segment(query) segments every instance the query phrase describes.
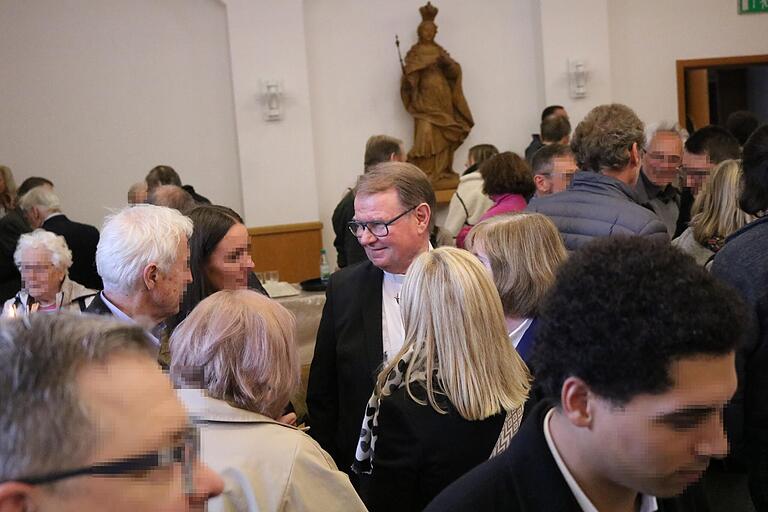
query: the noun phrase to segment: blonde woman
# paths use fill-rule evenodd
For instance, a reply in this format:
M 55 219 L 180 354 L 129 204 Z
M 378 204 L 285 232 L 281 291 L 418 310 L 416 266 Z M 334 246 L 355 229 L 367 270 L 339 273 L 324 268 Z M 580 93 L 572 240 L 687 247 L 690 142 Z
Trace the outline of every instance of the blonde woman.
M 172 376 L 178 381 L 196 385 L 203 389 L 182 389 L 178 391 L 189 412 L 200 423 L 201 459 L 229 480 L 229 494 L 210 502 L 209 511 L 245 511 L 252 512 L 301 510 L 314 511 L 344 510 L 355 511 L 365 510 L 346 474 L 338 471 L 331 457 L 311 438 L 296 428 L 277 421 L 289 400 L 300 384 L 299 362 L 295 341 L 295 321 L 292 314 L 279 304 L 255 291 L 242 289 L 219 291 L 201 301 L 175 330 L 170 339 Z
M 16 196 L 17 188 L 13 174 L 10 168 L 0 164 L 0 218 L 6 215 L 7 212 L 14 208 L 16 200 Z
M 689 226 L 679 237 L 672 241 L 672 245 L 693 257 L 701 265 L 705 265 L 723 245 L 727 237 L 753 220 L 755 218 L 739 209 L 739 196 L 741 192 L 741 163 L 736 160 L 725 160 L 715 168 L 701 193 L 697 196 L 692 209 L 692 216 Z
M 468 249 L 476 256 L 489 272 L 500 295 L 510 339 L 524 361 L 528 362 L 535 337 L 538 311 L 545 294 L 554 283 L 556 271 L 568 255 L 557 228 L 548 217 L 537 213 L 513 213 L 491 218 L 480 223 L 471 230 L 467 239 Z
M 355 471 L 371 474 L 365 494 L 366 504 L 372 511 L 420 511 L 446 486 L 505 446 L 516 430 L 529 389 L 529 371 L 509 342 L 501 303 L 493 284 L 483 266 L 467 251 L 446 247 L 424 253 L 416 259 L 409 269 L 402 288 L 400 302 L 405 332 L 404 347 L 379 374 L 376 388 L 367 408 L 356 456 Z

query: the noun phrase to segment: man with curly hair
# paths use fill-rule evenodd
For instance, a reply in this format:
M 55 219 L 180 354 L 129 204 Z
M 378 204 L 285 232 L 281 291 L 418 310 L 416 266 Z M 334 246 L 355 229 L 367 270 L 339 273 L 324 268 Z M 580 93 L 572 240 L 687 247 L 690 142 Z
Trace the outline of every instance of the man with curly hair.
M 536 383 L 544 398 L 533 407 L 507 450 L 461 478 L 434 500 L 427 511 L 493 510 L 506 511 L 647 511 L 710 510 L 698 481 L 712 459 L 725 457 L 729 446 L 723 426 L 723 411 L 736 390 L 735 351 L 742 335 L 742 304 L 737 295 L 682 253 L 662 243 L 651 243 L 637 236 L 597 240 L 574 254 L 561 268 L 557 283 L 542 308 L 533 359 Z
M 575 174 L 570 188 L 562 193 L 532 199 L 527 210 L 542 213 L 550 217 L 563 236 L 566 247 L 570 250 L 575 250 L 594 238 L 619 235 L 639 235 L 668 242 L 669 238 L 666 227 L 654 212 L 638 204 L 635 188 L 641 165 L 641 150 L 645 143 L 644 124 L 630 108 L 619 103 L 595 107 L 577 127 L 570 143 L 580 171 Z

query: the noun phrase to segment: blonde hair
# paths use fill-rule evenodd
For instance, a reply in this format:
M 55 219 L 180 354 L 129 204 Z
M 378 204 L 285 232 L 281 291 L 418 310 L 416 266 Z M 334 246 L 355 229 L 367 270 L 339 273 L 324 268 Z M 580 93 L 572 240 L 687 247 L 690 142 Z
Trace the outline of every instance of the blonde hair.
M 10 168 L 0 164 L 0 173 L 5 184 L 5 190 L 0 195 L 0 204 L 7 210 L 8 210 L 14 207 L 17 196 L 17 186 L 12 172 Z
M 740 209 L 739 204 L 739 198 L 741 191 L 741 165 L 739 160 L 725 160 L 714 169 L 703 189 L 694 202 L 690 224 L 693 229 L 694 240 L 703 245 L 714 236 L 725 238 L 748 223 L 755 218 Z
M 485 252 L 491 266 L 492 278 L 500 295 L 505 315 L 509 317 L 528 318 L 536 316 L 545 295 L 554 283 L 556 271 L 567 257 L 567 252 L 557 229 L 550 219 L 542 214 L 517 212 L 493 217 L 477 224 L 470 232 L 465 243 L 468 250 L 472 251 L 477 248 Z
M 462 418 L 469 420 L 481 420 L 504 411 L 513 410 L 525 402 L 530 386 L 530 373 L 509 339 L 500 300 L 487 272 L 473 256 L 464 250 L 448 247 L 443 247 L 422 254 L 411 264 L 400 295 L 405 333 L 405 342 L 402 349 L 380 373 L 377 380 L 376 393 L 380 396 L 391 394 L 384 386 L 388 375 L 407 351 L 413 349 L 413 354 L 403 376 L 408 394 L 416 402 L 426 406 L 427 402 L 414 396 L 410 385 L 422 371 L 426 382 L 418 382 L 426 388 L 428 402 L 434 410 L 443 414 L 448 413 L 437 404 L 436 394 L 445 395 Z
M 295 320 L 293 315 L 280 304 L 256 292 L 248 290 L 224 290 L 213 294 L 200 302 L 174 331 L 170 339 L 171 357 L 171 375 L 182 378 L 193 370 L 203 370 L 203 386 L 213 398 L 224 400 L 236 407 L 260 413 L 272 418 L 279 417 L 300 383 L 299 361 L 295 340 Z

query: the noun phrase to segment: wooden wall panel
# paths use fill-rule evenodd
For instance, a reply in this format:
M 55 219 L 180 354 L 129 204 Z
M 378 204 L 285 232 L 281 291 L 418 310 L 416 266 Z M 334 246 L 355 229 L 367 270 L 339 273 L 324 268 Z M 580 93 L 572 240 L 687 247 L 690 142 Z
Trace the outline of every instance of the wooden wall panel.
M 294 283 L 313 278 L 319 277 L 320 251 L 322 247 L 322 223 L 318 222 L 248 228 L 251 245 L 250 252 L 255 265 L 254 272 L 275 270 L 279 271 L 280 280 Z

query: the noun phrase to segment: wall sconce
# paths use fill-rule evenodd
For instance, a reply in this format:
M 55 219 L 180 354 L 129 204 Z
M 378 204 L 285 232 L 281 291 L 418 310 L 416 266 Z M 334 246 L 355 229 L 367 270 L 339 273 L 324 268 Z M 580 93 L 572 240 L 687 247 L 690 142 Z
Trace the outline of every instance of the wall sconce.
M 587 96 L 587 87 L 588 73 L 585 62 L 582 60 L 568 60 L 568 75 L 570 96 L 574 99 L 583 98 Z
M 263 106 L 264 114 L 264 119 L 267 121 L 276 121 L 282 119 L 281 96 L 282 98 L 282 86 L 281 82 L 273 80 L 266 81 L 262 81 L 261 101 Z

